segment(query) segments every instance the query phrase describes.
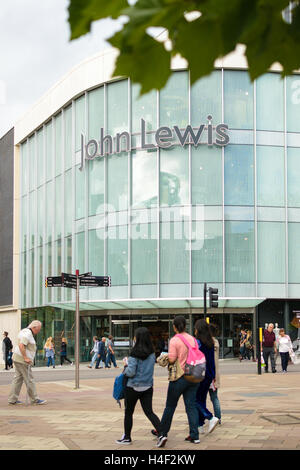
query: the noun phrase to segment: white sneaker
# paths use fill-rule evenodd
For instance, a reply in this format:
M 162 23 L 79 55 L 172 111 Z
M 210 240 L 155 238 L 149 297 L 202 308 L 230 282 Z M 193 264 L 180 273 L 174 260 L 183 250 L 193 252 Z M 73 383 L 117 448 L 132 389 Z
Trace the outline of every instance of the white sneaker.
M 199 434 L 204 434 L 205 433 L 204 428 L 204 426 L 199 426 L 198 429 Z
M 209 433 L 210 433 L 214 430 L 217 425 L 219 421 L 219 419 L 215 417 L 214 417 L 209 420 L 208 434 Z

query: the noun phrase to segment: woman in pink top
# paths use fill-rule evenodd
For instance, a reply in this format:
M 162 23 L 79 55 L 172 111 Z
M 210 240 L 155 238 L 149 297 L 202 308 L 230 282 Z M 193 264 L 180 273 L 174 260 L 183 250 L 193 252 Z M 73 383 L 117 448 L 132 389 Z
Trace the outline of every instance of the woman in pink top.
M 200 443 L 198 429 L 198 412 L 196 406 L 196 394 L 199 384 L 188 382 L 183 376 L 175 381 L 169 382 L 166 405 L 161 422 L 161 432 L 158 438 L 157 447 L 163 447 L 167 440 L 167 436 L 171 426 L 173 416 L 177 406 L 180 397 L 182 394 L 188 419 L 190 431 L 189 441 L 196 444 Z M 170 340 L 168 356 L 169 358 L 169 363 L 173 363 L 178 359 L 183 369 L 186 363 L 188 353 L 188 349 L 179 337 L 175 336 Z M 195 340 L 192 336 L 185 332 L 186 324 L 186 319 L 182 316 L 174 317 L 173 324 L 174 332 L 182 334 L 191 345 L 195 345 Z

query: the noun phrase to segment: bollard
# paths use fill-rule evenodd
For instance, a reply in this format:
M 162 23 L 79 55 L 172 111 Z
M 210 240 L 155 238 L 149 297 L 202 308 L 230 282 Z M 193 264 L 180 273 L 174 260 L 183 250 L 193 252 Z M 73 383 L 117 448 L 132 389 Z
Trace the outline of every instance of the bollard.
M 262 336 L 262 329 L 261 327 L 257 329 L 257 371 L 258 375 L 261 375 L 262 371 L 261 370 L 261 354 Z

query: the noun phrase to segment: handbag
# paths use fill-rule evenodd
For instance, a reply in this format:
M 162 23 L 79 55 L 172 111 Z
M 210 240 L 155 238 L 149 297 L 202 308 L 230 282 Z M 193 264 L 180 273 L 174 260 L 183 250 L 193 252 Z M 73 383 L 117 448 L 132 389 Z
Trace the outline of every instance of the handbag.
M 194 346 L 191 346 L 187 340 L 186 340 L 182 334 L 175 335 L 180 338 L 187 347 L 188 349 L 188 354 L 187 359 L 184 370 L 184 378 L 188 381 L 194 383 L 199 383 L 203 381 L 205 377 L 206 369 L 206 359 L 204 354 L 199 350 L 197 341 L 194 337 Z
M 171 382 L 175 381 L 182 377 L 184 374 L 184 372 L 182 368 L 178 359 L 176 359 L 175 363 L 171 364 L 168 365 L 168 371 L 169 375 L 168 376 L 168 380 Z

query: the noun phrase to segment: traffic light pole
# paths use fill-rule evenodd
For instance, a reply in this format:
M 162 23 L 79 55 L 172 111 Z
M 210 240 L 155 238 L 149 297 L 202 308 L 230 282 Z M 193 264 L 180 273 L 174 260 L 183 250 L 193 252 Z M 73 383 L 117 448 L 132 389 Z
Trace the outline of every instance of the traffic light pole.
M 76 336 L 75 345 L 75 389 L 79 389 L 79 355 L 80 349 L 79 345 L 80 339 L 80 321 L 79 300 L 79 287 L 80 283 L 79 274 L 79 270 L 76 270 L 76 303 L 75 324 L 75 338 Z
M 204 297 L 203 295 L 204 301 L 204 318 L 206 318 L 207 310 L 206 300 L 207 288 L 207 283 L 204 283 Z

